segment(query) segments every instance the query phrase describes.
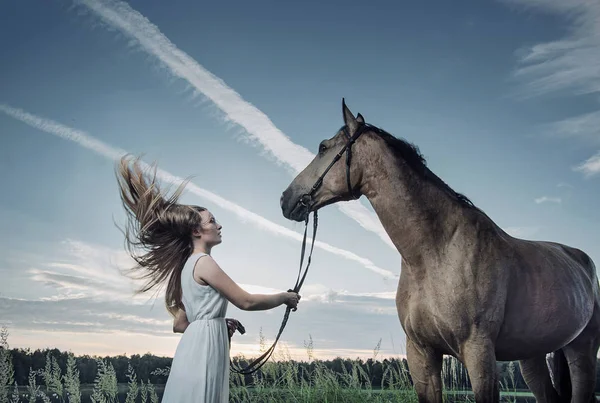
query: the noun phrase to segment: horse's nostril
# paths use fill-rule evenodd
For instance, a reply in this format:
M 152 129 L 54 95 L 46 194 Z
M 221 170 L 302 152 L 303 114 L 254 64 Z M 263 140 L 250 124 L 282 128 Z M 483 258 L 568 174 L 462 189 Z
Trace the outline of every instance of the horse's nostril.
M 283 207 L 283 200 L 284 198 L 283 193 L 280 198 L 280 206 Z

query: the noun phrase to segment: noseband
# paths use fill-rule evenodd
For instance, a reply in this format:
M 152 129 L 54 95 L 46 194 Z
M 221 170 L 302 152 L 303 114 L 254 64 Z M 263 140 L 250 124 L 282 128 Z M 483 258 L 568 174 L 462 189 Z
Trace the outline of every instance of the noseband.
M 361 134 L 370 127 L 366 124 L 361 124 L 352 136 L 348 133 L 347 126 L 344 126 L 343 130 L 348 140 L 346 144 L 334 158 L 313 186 L 310 192 L 302 196 L 299 203 L 307 208 L 307 214 L 305 220 L 305 228 L 302 245 L 299 271 L 296 283 L 293 289 L 289 289 L 288 292 L 299 292 L 306 277 L 311 260 L 318 223 L 317 210 L 313 214 L 313 233 L 311 247 L 304 272 L 301 277 L 303 263 L 305 254 L 308 223 L 309 217 L 308 211 L 310 207 L 314 193 L 319 189 L 323 182 L 325 176 L 333 166 L 342 156 L 346 151 L 346 174 L 348 190 L 353 199 L 358 199 L 353 190 L 351 184 L 350 175 L 351 153 L 351 147 Z M 232 372 L 242 375 L 249 375 L 255 372 L 265 364 L 271 356 L 280 337 L 287 323 L 292 308 L 287 306 L 282 323 L 274 342 L 270 348 L 245 368 L 236 368 L 230 359 L 230 363 Z

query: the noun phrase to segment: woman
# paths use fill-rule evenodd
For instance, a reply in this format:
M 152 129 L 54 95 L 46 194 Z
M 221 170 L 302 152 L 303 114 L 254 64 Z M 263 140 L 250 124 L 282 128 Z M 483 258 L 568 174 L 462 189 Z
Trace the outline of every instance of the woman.
M 293 308 L 297 306 L 300 297 L 297 293 L 285 292 L 272 295 L 250 294 L 238 286 L 219 266 L 211 256 L 212 248 L 221 243 L 221 226 L 210 212 L 203 207 L 178 204 L 178 199 L 185 187 L 184 182 L 170 198 L 162 194 L 156 182 L 156 173 L 147 181 L 137 158 L 130 167 L 130 159 L 126 156 L 121 159 L 117 173 L 121 198 L 128 217 L 128 225 L 124 232 L 127 250 L 138 265 L 129 271 L 134 278 L 148 280 L 137 292 L 141 293 L 166 283 L 165 301 L 167 309 L 174 317 L 173 331 L 183 333 L 174 357 L 162 400 L 166 403 L 209 402 L 229 402 L 229 333 L 225 318 L 228 302 L 243 310 L 268 310 L 284 304 Z M 231 320 L 229 324 L 232 330 L 239 322 Z M 145 249 L 145 253 L 137 254 L 135 248 Z

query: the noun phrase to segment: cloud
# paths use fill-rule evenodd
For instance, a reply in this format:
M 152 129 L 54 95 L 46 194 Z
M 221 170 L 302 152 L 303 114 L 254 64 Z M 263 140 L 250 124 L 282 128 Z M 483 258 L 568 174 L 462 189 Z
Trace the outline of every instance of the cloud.
M 92 288 L 99 288 L 104 286 L 105 282 L 98 282 L 84 277 L 62 274 L 54 272 L 35 269 L 30 269 L 29 273 L 34 281 L 37 281 L 62 290 L 86 290 Z
M 41 301 L 55 302 L 83 300 L 98 301 L 118 301 L 125 304 L 140 305 L 146 304 L 153 299 L 145 295 L 134 295 L 136 285 L 134 281 L 123 275 L 121 270 L 134 266 L 135 262 L 125 251 L 111 249 L 100 245 L 93 245 L 77 240 L 68 239 L 53 247 L 54 256 L 30 257 L 26 260 L 36 263 L 22 263 L 15 266 L 19 272 L 24 272 L 27 277 L 27 281 L 33 285 L 37 284 L 55 294 L 38 299 Z
M 361 293 L 352 293 L 345 290 L 336 290 L 321 284 L 310 284 L 303 287 L 302 301 L 316 301 L 324 303 L 341 303 L 363 301 L 376 302 L 382 300 L 395 300 L 396 291 Z
M 31 269 L 27 271 L 34 288 L 36 284 L 52 287 L 58 294 L 51 297 L 32 299 L 0 297 L 0 310 L 3 322 L 18 335 L 19 342 L 31 348 L 57 347 L 83 353 L 130 354 L 148 351 L 170 355 L 174 352 L 174 342 L 179 338 L 171 332 L 171 318 L 162 307 L 147 299 L 134 300 L 129 292 L 123 292 L 132 282 L 124 277 L 116 285 L 110 274 L 116 269 L 109 265 L 105 266 L 107 261 L 118 261 L 123 252 L 70 239 L 54 249 L 60 254 L 39 269 Z M 289 352 L 294 358 L 307 358 L 302 342 L 312 334 L 315 338 L 315 356 L 328 359 L 337 355 L 354 357 L 358 356 L 369 357 L 379 338 L 395 337 L 400 345 L 404 337 L 397 318 L 394 300 L 395 292 L 357 293 L 332 289 L 321 284 L 308 284 L 303 288 L 301 305 L 288 326 L 279 352 Z M 256 356 L 261 332 L 269 344 L 279 328 L 282 311 L 246 312 L 231 306 L 227 317 L 235 317 L 244 323 L 248 331 L 246 336 L 237 338 L 232 349 L 232 355 Z M 280 291 L 260 286 L 241 284 L 243 288 L 251 292 L 270 293 Z M 398 353 L 385 344 L 380 354 L 387 356 Z M 79 275 L 85 272 L 96 272 L 94 279 Z M 68 342 L 65 346 L 59 340 L 59 335 L 68 336 Z M 132 343 L 132 339 L 145 340 L 143 344 Z M 347 335 L 340 341 L 339 334 Z
M 151 353 L 172 357 L 182 334 L 172 333 L 172 321 L 163 310 L 114 302 L 99 302 L 87 299 L 47 302 L 0 297 L 0 310 L 3 314 L 2 323 L 7 325 L 10 333 L 9 342 L 12 348 L 55 348 L 80 354 L 106 355 Z M 295 359 L 308 359 L 305 343 L 311 336 L 314 342 L 314 354 L 316 358 L 333 358 L 337 356 L 352 358 L 359 357 L 370 358 L 377 343 L 382 338 L 380 358 L 404 354 L 405 337 L 395 312 L 390 310 L 390 314 L 364 310 L 360 311 L 343 304 L 321 304 L 313 303 L 302 303 L 297 312 L 293 313 L 276 349 L 275 360 L 287 352 Z M 248 332 L 244 335 L 235 334 L 232 345 L 232 357 L 240 354 L 254 358 L 258 355 L 261 335 L 265 338 L 264 344 L 269 346 L 277 333 L 283 313 L 282 308 L 269 314 L 263 312 L 230 312 L 227 317 L 235 317 L 242 321 Z
M 600 173 L 600 152 L 590 158 L 579 165 L 573 168 L 576 171 L 582 172 L 586 177 L 590 177 Z
M 537 44 L 521 51 L 520 66 L 514 74 L 527 82 L 527 87 L 531 95 L 539 95 L 562 90 L 571 91 L 577 94 L 587 94 L 600 92 L 600 3 L 594 1 L 580 0 L 507 0 L 508 3 L 513 3 L 562 15 L 571 23 L 569 34 L 564 38 L 559 40 Z
M 562 199 L 558 197 L 554 197 L 542 196 L 543 197 L 536 198 L 535 201 L 536 204 L 549 203 L 554 203 L 558 204 L 562 203 Z
M 515 76 L 525 83 L 525 90 L 528 96 L 538 96 L 554 92 L 571 93 L 575 95 L 595 94 L 600 92 L 600 2 L 585 0 L 505 0 L 506 3 L 516 4 L 563 16 L 570 23 L 568 35 L 561 39 L 535 45 L 520 51 L 521 55 Z M 550 132 L 561 136 L 582 138 L 597 142 L 600 138 L 600 110 L 552 123 L 549 127 Z M 573 169 L 589 177 L 600 172 L 600 157 L 595 155 Z
M 77 130 L 54 121 L 36 116 L 20 109 L 9 106 L 5 104 L 0 104 L 0 111 L 35 128 L 43 131 L 74 142 L 106 158 L 117 160 L 127 153 L 126 151 L 106 144 L 84 132 Z M 186 186 L 186 190 L 211 202 L 233 213 L 243 222 L 249 222 L 260 229 L 276 235 L 302 241 L 302 235 L 275 223 L 232 202 L 216 194 L 189 182 Z M 399 276 L 394 273 L 376 266 L 373 262 L 354 253 L 328 244 L 320 241 L 315 241 L 315 247 L 352 261 L 359 263 L 368 269 L 382 276 L 389 278 L 396 278 Z M 157 177 L 161 180 L 177 186 L 185 180 L 161 169 L 157 169 Z M 142 166 L 147 169 L 152 168 L 146 163 L 142 162 Z M 309 237 L 306 242 L 310 242 Z
M 596 111 L 589 113 L 569 118 L 547 125 L 549 132 L 565 138 L 575 138 L 588 141 L 592 143 L 600 143 L 600 111 Z
M 558 197 L 554 197 L 542 196 L 543 197 L 536 198 L 535 201 L 536 204 L 546 203 L 547 202 L 551 203 L 555 203 L 559 204 L 562 203 L 562 199 Z
M 176 46 L 153 24 L 145 17 L 124 2 L 115 0 L 76 0 L 76 3 L 81 4 L 98 16 L 110 28 L 118 30 L 130 38 L 146 52 L 155 57 L 173 76 L 184 80 L 192 86 L 196 94 L 202 94 L 221 110 L 227 123 L 233 123 L 243 128 L 247 139 L 253 144 L 259 146 L 280 165 L 286 167 L 288 171 L 294 175 L 300 172 L 316 156 L 307 149 L 292 142 L 285 134 L 280 131 L 266 115 L 252 104 L 246 101 L 235 91 Z M 394 250 L 396 249 L 377 216 L 357 201 L 352 201 L 335 204 L 341 211 L 367 230 L 375 233 L 389 246 Z
M 157 336 L 166 336 L 172 333 L 171 325 L 172 321 L 164 309 L 151 309 L 147 306 L 130 304 L 122 301 L 98 300 L 89 297 L 79 298 L 68 298 L 52 301 L 46 299 L 42 300 L 29 300 L 4 297 L 0 297 L 0 309 L 3 313 L 3 322 L 8 323 L 8 327 L 26 330 L 63 331 L 82 333 L 117 333 L 121 332 L 143 334 Z
M 97 302 L 108 301 L 117 302 L 129 305 L 144 305 L 162 298 L 164 294 L 164 289 L 152 298 L 141 295 L 134 295 L 135 281 L 121 274 L 121 270 L 131 267 L 136 263 L 123 251 L 70 239 L 60 243 L 60 245 L 53 248 L 58 254 L 54 257 L 47 257 L 40 259 L 39 268 L 30 268 L 25 271 L 28 280 L 48 288 L 58 293 L 50 297 L 39 298 L 39 301 L 59 302 L 69 300 L 85 300 Z M 357 299 L 375 301 L 382 299 L 394 299 L 396 292 L 364 293 L 353 293 L 343 290 L 334 290 L 321 284 L 306 284 L 302 290 L 303 301 L 332 302 L 352 302 Z M 239 284 L 242 288 L 251 293 L 270 294 L 281 292 L 281 290 L 252 284 Z M 18 267 L 19 272 L 23 272 L 23 267 Z

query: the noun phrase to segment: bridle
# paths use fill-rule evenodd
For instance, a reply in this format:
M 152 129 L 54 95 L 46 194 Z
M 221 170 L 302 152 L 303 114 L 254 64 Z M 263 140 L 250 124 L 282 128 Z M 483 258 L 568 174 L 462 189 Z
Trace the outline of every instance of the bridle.
M 311 205 L 314 194 L 322 185 L 324 177 L 338 160 L 346 153 L 346 175 L 348 190 L 353 199 L 358 199 L 360 195 L 356 196 L 352 187 L 350 177 L 351 154 L 352 146 L 361 134 L 362 134 L 371 126 L 361 122 L 352 137 L 348 132 L 347 125 L 343 127 L 343 131 L 348 140 L 344 147 L 340 150 L 312 187 L 310 191 L 302 196 L 298 202 L 308 209 L 305 219 L 305 227 L 302 244 L 299 272 L 294 288 L 287 291 L 292 292 L 299 293 L 307 274 L 311 262 L 318 222 L 318 217 L 316 209 L 313 213 L 313 234 L 311 243 L 311 247 L 304 272 L 301 276 L 305 253 L 308 224 L 310 214 L 308 212 Z M 283 320 L 275 340 L 271 347 L 245 368 L 241 369 L 234 367 L 233 363 L 230 359 L 231 370 L 235 373 L 244 375 L 248 375 L 253 373 L 263 366 L 268 360 L 272 354 L 279 339 L 287 323 L 291 311 L 297 311 L 287 306 Z
M 314 184 L 309 192 L 303 195 L 300 199 L 300 203 L 308 209 L 312 200 L 314 193 L 321 187 L 324 178 L 329 171 L 347 150 L 346 157 L 346 176 L 348 191 L 352 197 L 352 199 L 357 199 L 360 197 L 355 194 L 351 184 L 350 170 L 352 153 L 352 146 L 361 134 L 363 134 L 370 126 L 367 124 L 360 124 L 360 125 L 352 136 L 349 135 L 347 126 L 343 126 L 343 131 L 348 140 L 345 146 L 338 152 L 334 158 Z

